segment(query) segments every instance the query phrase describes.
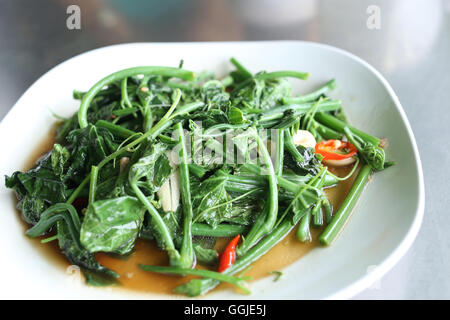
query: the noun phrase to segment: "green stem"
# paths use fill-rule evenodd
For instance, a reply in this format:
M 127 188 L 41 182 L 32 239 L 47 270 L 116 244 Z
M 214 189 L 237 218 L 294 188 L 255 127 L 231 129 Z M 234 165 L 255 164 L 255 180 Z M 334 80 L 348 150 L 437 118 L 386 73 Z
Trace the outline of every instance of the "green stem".
M 323 138 L 328 140 L 329 139 L 342 140 L 343 135 L 334 130 L 329 128 L 322 124 L 315 121 L 314 125 L 315 129 Z
M 260 227 L 254 225 L 247 236 L 236 251 L 241 255 L 247 251 L 250 248 L 255 245 L 260 238 L 272 230 L 276 222 L 278 211 L 278 188 L 277 177 L 274 170 L 271 159 L 264 142 L 259 136 L 257 131 L 253 127 L 254 133 L 254 137 L 257 143 L 262 160 L 265 165 L 266 174 L 269 183 L 268 190 L 269 193 L 267 201 L 268 205 L 266 219 L 263 225 Z
M 171 234 L 169 230 L 161 217 L 159 213 L 156 209 L 133 181 L 130 181 L 131 188 L 132 188 L 136 196 L 141 202 L 145 207 L 152 218 L 152 223 L 154 223 L 165 245 L 165 250 L 167 250 L 170 258 L 170 264 L 175 263 L 179 260 L 180 256 L 174 245 Z
M 94 203 L 95 199 L 95 196 L 97 181 L 99 170 L 100 169 L 96 166 L 92 166 L 91 169 L 90 179 L 89 198 L 89 203 L 90 205 Z
M 295 116 L 301 116 L 307 113 L 315 103 L 303 103 L 301 104 L 291 104 L 278 106 L 267 110 L 257 114 L 257 118 L 260 123 L 269 121 L 279 119 L 284 117 L 286 111 L 293 111 Z M 327 100 L 320 102 L 317 108 L 317 112 L 327 112 L 339 110 L 341 107 L 341 100 Z
M 259 259 L 275 246 L 275 245 L 281 241 L 298 222 L 301 217 L 300 215 L 296 215 L 287 217 L 275 228 L 256 245 L 247 251 L 244 255 L 240 256 L 232 266 L 225 270 L 222 274 L 230 275 L 234 275 L 244 270 L 255 261 Z M 202 279 L 195 279 L 195 282 L 189 282 L 176 288 L 176 292 L 189 294 L 191 296 L 196 296 L 201 295 L 215 288 L 220 282 L 214 279 L 208 278 Z
M 344 133 L 344 128 L 347 127 L 351 130 L 351 132 L 355 134 L 364 140 L 374 145 L 374 146 L 378 146 L 381 140 L 353 127 L 350 126 L 346 123 L 329 114 L 318 111 L 315 116 L 316 120 L 329 127 L 339 132 L 340 133 Z
M 352 169 L 351 170 L 347 175 L 343 177 L 339 177 L 335 175 L 330 172 L 328 174 L 332 176 L 337 180 L 340 181 L 344 181 L 350 178 L 355 172 L 358 167 L 358 166 L 360 162 L 359 158 L 357 156 L 356 160 L 355 164 L 354 164 Z
M 175 97 L 171 106 L 169 109 L 160 120 L 158 123 L 164 122 L 165 121 L 169 119 L 177 107 L 181 98 L 182 94 L 181 90 L 180 89 L 176 89 L 175 93 L 176 93 Z
M 322 200 L 320 200 L 315 206 L 312 211 L 313 221 L 314 226 L 318 227 L 323 226 L 324 221 L 323 218 L 323 214 L 321 208 L 322 204 Z
M 167 84 L 168 87 L 176 89 L 180 89 L 184 91 L 191 92 L 193 89 L 194 88 L 186 84 L 177 82 L 172 82 L 168 81 Z
M 317 100 L 318 98 L 329 91 L 334 89 L 336 87 L 336 83 L 335 79 L 333 79 L 329 81 L 324 85 L 318 89 L 308 94 L 296 97 L 293 97 L 283 98 L 283 102 L 284 104 L 309 102 Z
M 303 185 L 309 183 L 310 180 L 315 178 L 315 176 L 308 175 L 306 176 L 300 176 L 293 174 L 286 174 L 281 177 L 277 176 L 277 182 L 280 187 L 292 193 L 296 194 Z M 255 175 L 256 176 L 247 176 L 249 175 L 242 176 L 228 175 L 228 178 L 233 181 L 245 183 L 245 178 L 249 182 L 257 180 L 262 181 L 261 177 L 257 177 L 262 174 L 261 170 L 258 166 L 250 164 L 244 164 L 242 168 L 246 171 Z M 329 175 L 328 170 L 324 177 L 322 187 L 329 187 L 335 185 L 339 182 L 334 176 Z M 258 186 L 262 186 L 260 183 Z
M 132 105 L 129 99 L 127 88 L 127 85 L 128 77 L 124 77 L 121 82 L 121 92 L 122 96 L 121 105 L 122 108 L 132 108 Z
M 272 72 L 259 74 L 254 76 L 255 77 L 248 78 L 240 83 L 238 86 L 233 89 L 232 94 L 234 94 L 251 83 L 253 79 L 266 81 L 269 80 L 274 80 L 280 78 L 287 77 L 291 77 L 300 79 L 305 80 L 309 77 L 309 73 L 294 71 L 275 71 L 277 72 Z
M 80 236 L 79 234 L 81 225 L 78 214 L 73 206 L 69 204 L 63 203 L 60 203 L 53 205 L 44 211 L 41 215 L 39 222 L 33 226 L 33 227 L 26 231 L 26 235 L 33 238 L 37 237 L 43 234 L 57 222 L 60 221 L 64 221 L 68 228 L 70 234 L 75 244 L 78 248 L 82 248 L 79 240 Z
M 325 219 L 325 223 L 327 224 L 331 223 L 332 218 L 333 208 L 330 201 L 329 202 L 328 198 L 324 197 L 322 200 L 322 206 L 324 213 Z
M 289 205 L 281 216 L 278 222 L 281 222 L 291 209 L 296 203 L 298 200 L 302 210 L 308 210 L 308 209 L 314 201 L 317 201 L 317 195 L 313 194 L 306 200 L 304 196 L 306 197 L 308 189 L 313 188 L 317 188 L 318 186 L 323 187 L 323 181 L 325 176 L 327 172 L 327 167 L 322 167 L 321 171 L 315 176 L 305 185 L 301 187 Z
M 154 126 L 147 132 L 142 135 L 138 138 L 114 152 L 102 160 L 97 166 L 99 170 L 106 164 L 128 150 L 139 144 L 147 139 L 153 140 L 163 131 L 172 124 L 175 117 L 190 111 L 199 108 L 205 104 L 202 102 L 196 102 L 185 105 L 181 107 L 175 113 L 174 111 L 176 107 L 179 102 L 181 96 L 181 92 L 179 90 L 175 99 L 172 105 L 163 118 Z M 90 173 L 71 195 L 67 203 L 72 203 L 76 198 L 90 178 Z
M 136 107 L 132 107 L 132 108 L 121 109 L 115 110 L 112 113 L 113 115 L 118 116 L 126 116 L 132 114 L 140 110 Z
M 293 138 L 289 130 L 285 128 L 284 132 L 285 140 L 285 144 L 286 148 L 295 160 L 300 163 L 304 162 L 304 158 L 303 157 L 298 150 L 295 145 L 293 141 Z
M 249 294 L 251 293 L 248 288 L 245 287 L 245 280 L 249 280 L 251 278 L 237 278 L 226 274 L 208 270 L 198 269 L 191 269 L 175 267 L 153 266 L 140 264 L 139 266 L 142 270 L 152 272 L 171 274 L 183 275 L 188 274 L 213 279 L 220 282 L 227 282 L 232 284 L 242 289 L 245 293 Z
M 143 66 L 141 67 L 136 67 L 122 70 L 111 74 L 98 81 L 83 97 L 78 113 L 78 117 L 80 128 L 84 128 L 88 125 L 87 112 L 91 102 L 94 98 L 104 87 L 124 78 L 141 74 L 146 75 L 159 75 L 163 76 L 180 78 L 186 80 L 193 80 L 194 74 L 190 71 L 177 68 L 169 67 Z
M 385 169 L 385 154 L 384 150 L 380 147 L 367 142 L 362 139 L 354 134 L 349 127 L 344 127 L 344 131 L 347 138 L 358 150 L 358 155 L 363 159 L 365 163 L 369 164 L 375 171 L 379 171 Z
M 127 138 L 131 136 L 136 134 L 137 133 L 133 131 L 123 127 L 104 120 L 98 120 L 95 125 L 98 127 L 102 127 L 107 129 L 116 136 L 119 137 L 123 138 Z
M 180 252 L 181 254 L 179 267 L 186 268 L 192 268 L 194 261 L 194 254 L 192 242 L 192 226 L 193 212 L 190 185 L 189 173 L 188 158 L 186 144 L 183 127 L 181 122 L 177 122 L 175 129 L 178 135 L 178 140 L 180 148 L 179 153 L 180 160 L 179 168 L 180 174 L 181 196 L 184 216 L 183 227 L 183 238 Z
M 283 168 L 284 150 L 284 130 L 278 128 L 277 133 L 276 155 L 275 166 L 275 174 L 278 176 L 282 176 L 283 172 Z
M 294 174 L 287 174 L 283 175 L 283 178 L 291 182 L 298 184 L 305 184 L 309 182 L 313 177 L 314 176 L 309 175 L 309 174 L 305 176 L 301 176 Z M 324 187 L 328 187 L 335 186 L 339 181 L 333 174 L 332 176 L 328 170 L 327 172 L 323 179 L 322 186 Z
M 232 64 L 236 67 L 236 69 L 240 71 L 244 77 L 245 78 L 252 78 L 253 76 L 254 75 L 250 72 L 241 64 L 233 57 L 230 60 Z
M 234 81 L 234 79 L 230 76 L 226 76 L 226 77 L 220 80 L 222 84 L 225 88 L 232 85 Z
M 153 114 L 151 108 L 148 106 L 146 106 L 143 113 L 144 120 L 143 121 L 143 128 L 144 132 L 146 132 L 150 130 L 152 126 L 153 122 Z
M 254 77 L 260 80 L 271 80 L 286 77 L 291 77 L 300 79 L 305 80 L 309 77 L 309 73 L 305 72 L 293 71 L 274 71 L 276 72 L 263 73 L 256 76 Z
M 192 163 L 188 165 L 189 169 L 189 172 L 198 178 L 201 178 L 206 174 L 207 170 L 201 166 L 193 163 Z
M 297 237 L 299 241 L 304 242 L 309 242 L 312 240 L 310 230 L 310 225 L 311 219 L 312 213 L 311 215 L 311 210 L 308 210 L 300 222 L 297 232 Z
M 73 201 L 75 201 L 79 194 L 84 188 L 90 180 L 90 174 L 88 174 L 83 180 L 80 184 L 72 193 L 66 203 L 69 204 L 73 203 Z
M 173 120 L 176 116 L 180 115 L 179 111 L 175 112 L 170 116 L 160 120 L 159 122 L 148 131 L 138 138 L 108 156 L 101 161 L 98 165 L 99 168 L 103 167 L 104 165 L 129 149 L 148 139 L 153 140 L 163 131 L 173 124 Z M 187 109 L 186 104 L 184 110 L 188 110 L 192 109 L 193 107 L 198 108 L 204 105 L 202 101 L 189 104 L 189 109 Z M 170 110 L 169 109 L 168 114 Z
M 370 175 L 372 171 L 371 165 L 364 165 L 360 171 L 357 177 L 348 194 L 341 205 L 339 209 L 334 216 L 322 234 L 320 235 L 319 240 L 322 244 L 326 245 L 330 245 L 337 237 L 343 229 L 354 207 L 364 188 L 368 181 Z
M 58 235 L 54 235 L 54 236 L 43 239 L 40 241 L 43 245 L 44 244 L 58 239 Z
M 192 234 L 196 236 L 222 237 L 231 237 L 240 234 L 244 233 L 248 227 L 242 225 L 226 224 L 220 224 L 214 228 L 209 225 L 201 223 L 194 223 L 192 226 Z

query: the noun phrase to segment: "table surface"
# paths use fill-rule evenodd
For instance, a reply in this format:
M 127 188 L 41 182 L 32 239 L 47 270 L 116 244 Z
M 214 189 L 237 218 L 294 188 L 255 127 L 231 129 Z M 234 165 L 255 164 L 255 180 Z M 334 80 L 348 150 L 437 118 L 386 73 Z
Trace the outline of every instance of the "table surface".
M 244 1 L 228 0 L 168 0 L 158 3 L 154 0 L 102 0 L 90 1 L 50 0 L 46 1 L 2 0 L 0 4 L 0 107 L 1 120 L 24 91 L 44 73 L 59 63 L 75 55 L 98 47 L 125 42 L 275 40 L 280 39 L 305 40 L 329 44 L 348 50 L 366 60 L 383 74 L 396 92 L 409 119 L 417 141 L 424 170 L 426 196 L 425 216 L 420 232 L 412 247 L 396 266 L 377 283 L 354 298 L 356 299 L 450 299 L 450 231 L 450 216 L 447 211 L 450 205 L 447 188 L 450 176 L 450 131 L 449 127 L 450 73 L 450 1 L 402 0 L 391 1 L 361 0 L 326 1 L 314 0 L 291 1 L 250 0 Z M 76 3 L 81 10 L 81 29 L 69 30 L 66 25 L 68 5 Z

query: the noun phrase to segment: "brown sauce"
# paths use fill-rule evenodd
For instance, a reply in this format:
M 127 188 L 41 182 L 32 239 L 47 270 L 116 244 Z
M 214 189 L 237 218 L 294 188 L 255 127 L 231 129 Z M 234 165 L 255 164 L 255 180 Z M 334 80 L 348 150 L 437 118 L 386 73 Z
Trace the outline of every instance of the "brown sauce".
M 146 272 L 139 268 L 137 264 L 160 265 L 168 265 L 168 259 L 167 254 L 156 246 L 153 242 L 142 240 L 137 240 L 133 254 L 123 258 L 105 253 L 96 253 L 96 257 L 101 264 L 117 272 L 120 276 L 120 286 L 115 289 L 124 288 L 144 292 L 164 294 L 173 294 L 173 289 L 177 286 L 187 282 L 192 276 L 182 277 Z M 315 248 L 319 246 L 317 239 L 322 229 L 311 227 L 313 241 L 309 243 L 301 243 L 296 239 L 296 227 L 283 240 L 257 261 L 253 263 L 246 275 L 256 279 L 268 276 L 275 276 L 270 274 L 271 271 L 279 271 L 296 261 Z M 43 253 L 45 259 L 52 260 L 65 269 L 70 265 L 59 249 L 57 241 L 43 244 L 39 241 L 52 235 L 47 235 L 43 237 L 29 240 Z M 325 191 L 333 206 L 334 210 L 339 207 L 349 191 L 356 176 L 356 172 L 350 179 L 340 182 L 338 186 L 326 189 Z M 48 137 L 31 154 L 24 170 L 30 169 L 42 154 L 52 149 L 56 130 L 56 125 L 50 131 Z M 340 168 L 330 168 L 331 172 L 339 176 L 345 176 L 352 166 Z M 229 239 L 224 238 L 218 240 L 215 248 L 221 253 Z M 224 284 L 215 290 L 232 287 Z M 30 227 L 24 224 L 24 231 Z

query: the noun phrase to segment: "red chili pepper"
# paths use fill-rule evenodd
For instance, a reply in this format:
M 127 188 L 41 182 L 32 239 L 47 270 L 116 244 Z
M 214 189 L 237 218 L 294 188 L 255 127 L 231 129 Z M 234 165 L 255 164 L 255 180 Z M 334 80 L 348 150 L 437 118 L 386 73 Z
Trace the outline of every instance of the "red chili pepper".
M 358 151 L 356 147 L 352 143 L 344 141 L 338 140 L 328 140 L 317 143 L 315 147 L 315 153 L 321 154 L 323 156 L 323 160 L 339 160 L 346 159 L 355 155 Z M 346 153 L 336 153 L 343 150 L 347 150 Z
M 240 239 L 240 235 L 238 235 L 230 241 L 223 252 L 220 256 L 219 267 L 218 272 L 222 272 L 232 265 L 234 262 L 236 258 L 236 247 Z

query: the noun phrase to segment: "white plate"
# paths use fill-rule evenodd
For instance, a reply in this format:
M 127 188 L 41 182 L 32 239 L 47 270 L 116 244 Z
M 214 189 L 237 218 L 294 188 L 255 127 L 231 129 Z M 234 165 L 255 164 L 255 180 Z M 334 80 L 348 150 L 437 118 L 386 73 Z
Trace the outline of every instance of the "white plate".
M 221 76 L 231 68 L 229 58 L 234 56 L 252 71 L 297 70 L 311 72 L 308 81 L 293 80 L 295 92 L 305 92 L 335 77 L 339 86 L 330 96 L 342 100 L 350 122 L 365 131 L 389 139 L 388 158 L 396 161 L 397 165 L 375 175 L 363 194 L 344 232 L 331 247 L 315 249 L 303 258 L 286 268 L 283 279 L 274 283 L 271 277 L 252 283 L 252 296 L 242 296 L 229 291 L 213 292 L 205 297 L 209 299 L 285 299 L 348 298 L 366 288 L 388 271 L 404 254 L 411 245 L 420 227 L 424 209 L 424 189 L 422 169 L 416 144 L 408 121 L 397 97 L 385 79 L 373 68 L 362 60 L 340 49 L 320 44 L 292 41 L 270 42 L 186 43 L 143 43 L 116 45 L 95 50 L 77 56 L 59 65 L 44 75 L 28 89 L 0 124 L 1 175 L 8 174 L 23 168 L 33 149 L 45 138 L 54 119 L 49 110 L 66 117 L 78 109 L 78 102 L 72 99 L 73 89 L 86 90 L 98 80 L 108 74 L 123 68 L 142 65 L 158 65 L 177 66 L 180 59 L 185 59 L 184 68 L 195 71 L 214 70 Z M 0 194 L 0 241 L 2 245 L 0 271 L 3 276 L 0 292 L 0 298 L 168 298 L 172 296 L 136 293 L 132 291 L 91 288 L 81 285 L 57 265 L 44 259 L 43 254 L 24 236 L 24 229 L 14 209 L 15 202 L 11 190 L 7 190 L 2 180 Z

